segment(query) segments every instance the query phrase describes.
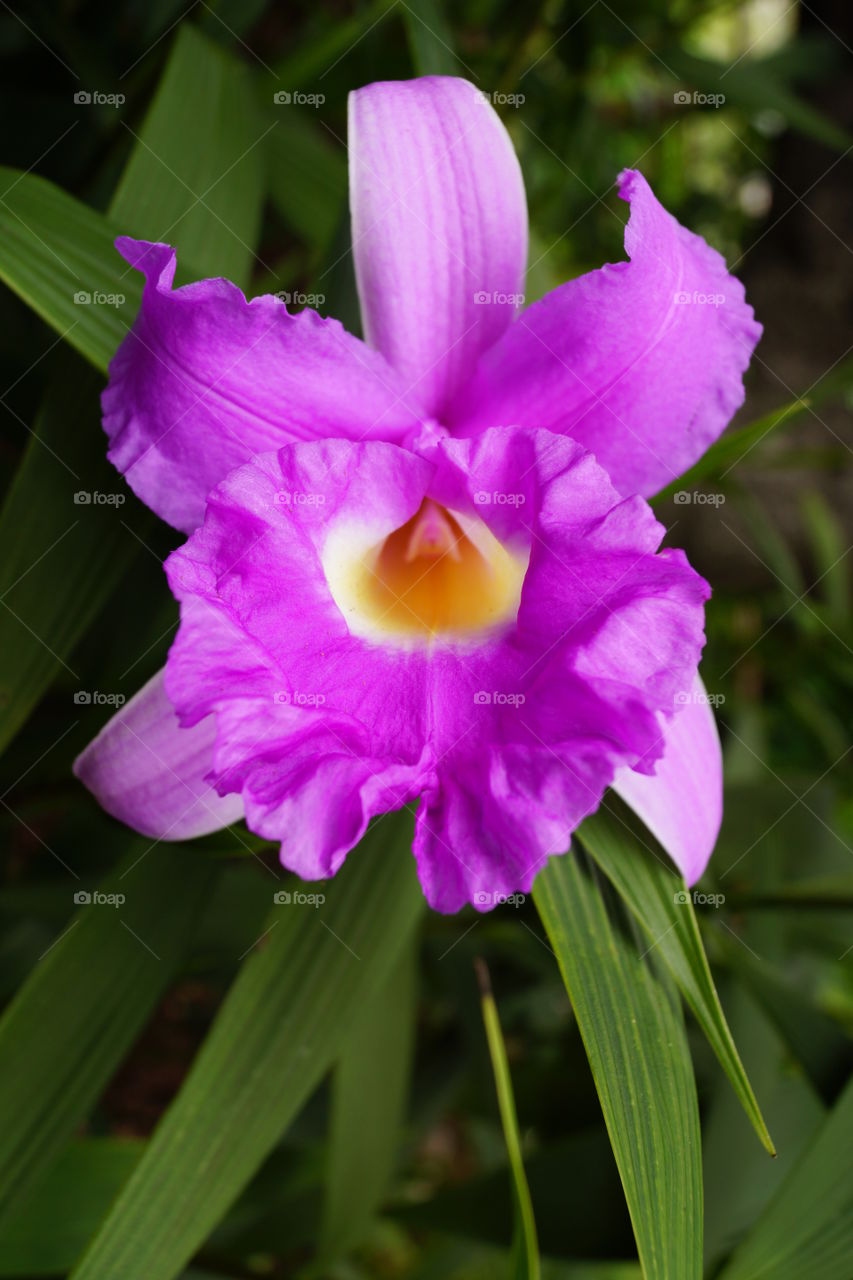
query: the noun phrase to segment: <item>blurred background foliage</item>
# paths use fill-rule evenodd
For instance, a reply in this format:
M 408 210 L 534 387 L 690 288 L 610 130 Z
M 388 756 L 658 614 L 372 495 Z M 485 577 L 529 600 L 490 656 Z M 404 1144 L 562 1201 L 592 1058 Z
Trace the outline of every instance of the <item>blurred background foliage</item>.
M 70 776 L 70 762 L 112 710 L 74 696 L 94 689 L 128 696 L 163 663 L 177 618 L 160 566 L 177 536 L 151 519 L 105 463 L 97 400 L 107 362 L 136 310 L 140 286 L 109 248 L 117 230 L 176 243 L 181 280 L 227 274 L 249 290 L 321 295 L 320 309 L 359 331 L 346 206 L 346 93 L 371 80 L 431 73 L 465 74 L 494 99 L 521 156 L 532 220 L 528 301 L 567 278 L 619 258 L 625 213 L 613 184 L 622 166 L 640 166 L 671 212 L 727 255 L 765 326 L 737 423 L 705 460 L 657 500 L 658 515 L 714 587 L 702 675 L 717 701 L 727 771 L 726 823 L 695 911 L 732 1030 L 779 1154 L 770 1160 L 691 1014 L 685 1024 L 698 1086 L 704 1182 L 704 1275 L 732 1280 L 849 1280 L 853 1272 L 853 1101 L 848 1087 L 853 1025 L 853 606 L 850 558 L 852 21 L 844 0 L 645 0 L 529 3 L 434 0 L 63 3 L 33 3 L 0 11 L 4 169 L 0 183 L 0 344 L 3 563 L 0 567 L 0 817 L 4 838 L 0 1116 L 0 1276 L 68 1275 L 94 1234 L 81 1278 L 186 1275 L 476 1280 L 534 1273 L 521 1153 L 546 1280 L 634 1280 L 643 1274 L 687 1280 L 701 1265 L 654 1252 L 674 1172 L 660 1156 L 645 1218 L 622 1186 L 583 1041 L 554 958 L 558 906 L 507 906 L 486 917 L 424 915 L 409 885 L 376 887 L 407 855 L 370 848 L 316 920 L 310 908 L 270 918 L 272 891 L 288 887 L 272 852 L 240 829 L 183 847 L 150 846 L 104 817 Z M 592 828 L 575 891 L 606 907 L 615 949 L 666 993 L 671 976 L 602 861 Z M 473 961 L 486 959 L 500 1019 L 484 1026 Z M 73 894 L 101 887 L 127 897 L 123 908 L 78 908 Z M 119 308 L 74 307 L 76 289 L 124 292 Z M 123 506 L 74 506 L 77 490 L 125 495 Z M 124 95 L 120 106 L 74 100 L 93 93 Z M 678 1092 L 675 1065 L 657 1093 Z M 157 1178 L 133 1175 L 144 1153 Z M 162 1225 L 177 1203 L 184 1230 Z M 195 1059 L 201 1084 L 180 1089 Z

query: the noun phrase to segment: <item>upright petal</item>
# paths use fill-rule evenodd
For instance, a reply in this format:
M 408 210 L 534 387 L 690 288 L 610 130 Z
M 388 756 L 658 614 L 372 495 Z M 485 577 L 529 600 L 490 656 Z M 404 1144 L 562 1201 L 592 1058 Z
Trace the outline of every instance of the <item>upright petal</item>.
M 107 724 L 74 763 L 74 772 L 106 811 L 130 827 L 157 840 L 176 841 L 208 833 L 238 820 L 243 814 L 243 802 L 238 794 L 220 797 L 208 778 L 212 769 L 215 728 L 213 716 L 191 728 L 182 728 L 164 689 L 163 671 L 154 676 Z
M 567 433 L 594 453 L 621 493 L 651 495 L 690 466 L 721 433 L 744 398 L 742 377 L 761 332 L 739 281 L 728 274 L 724 260 L 699 237 L 682 227 L 658 202 L 641 173 L 626 170 L 620 177 L 619 194 L 632 205 L 624 242 L 630 261 L 611 264 L 563 285 L 522 313 L 497 343 L 481 357 L 475 374 L 456 401 L 448 424 L 466 436 L 492 425 L 513 424 Z
M 366 339 L 397 369 L 433 417 L 441 418 L 478 355 L 506 329 L 521 298 L 527 251 L 526 201 L 519 165 L 507 133 L 485 96 L 467 81 L 450 77 L 425 77 L 414 81 L 373 83 L 350 95 L 349 123 L 350 191 L 354 259 Z
M 638 815 L 674 861 L 690 886 L 703 874 L 715 844 L 722 819 L 722 762 L 720 744 L 712 709 L 701 679 L 697 675 L 690 690 L 682 695 L 683 704 L 672 718 L 659 717 L 665 749 L 652 774 L 635 772 L 632 768 L 619 768 L 612 786 Z
M 109 457 L 143 501 L 174 526 L 190 533 L 201 522 L 206 494 L 231 470 L 257 453 L 296 440 L 332 435 L 345 439 L 399 439 L 420 420 L 400 380 L 383 358 L 345 331 L 339 322 L 308 310 L 291 316 L 282 300 L 268 294 L 248 302 L 239 288 L 223 278 L 207 280 L 172 290 L 177 255 L 169 246 L 121 238 L 116 243 L 124 257 L 147 276 L 142 305 L 133 328 L 111 362 L 109 383 L 103 395 L 104 427 L 110 439 Z

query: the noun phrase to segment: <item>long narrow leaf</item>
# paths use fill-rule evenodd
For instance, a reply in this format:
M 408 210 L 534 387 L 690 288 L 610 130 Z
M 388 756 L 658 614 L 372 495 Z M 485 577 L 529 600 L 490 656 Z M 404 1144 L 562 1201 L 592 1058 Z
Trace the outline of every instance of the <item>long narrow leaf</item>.
M 340 1051 L 358 1010 L 388 978 L 422 911 L 423 902 L 410 857 L 398 837 L 401 825 L 409 835 L 410 823 L 385 818 L 373 830 L 331 884 L 315 886 L 326 898 L 320 907 L 295 901 L 275 908 L 265 937 L 243 966 L 179 1094 L 158 1127 L 143 1158 L 74 1275 L 76 1280 L 112 1280 L 121 1275 L 143 1275 L 148 1280 L 172 1280 L 195 1252 L 273 1147 Z
M 571 854 L 551 860 L 534 883 L 534 899 L 555 952 L 587 1053 L 625 1192 L 645 1280 L 700 1280 L 702 1261 L 702 1183 L 698 1105 L 691 1061 L 682 1021 L 668 994 L 640 956 L 613 930 L 599 892 Z
M 108 899 L 85 904 L 15 997 L 0 1022 L 0 1217 L 13 1210 L 90 1110 L 149 1017 L 183 955 L 189 931 L 217 873 L 214 860 L 195 858 L 185 848 L 134 842 L 129 854 L 98 891 Z M 109 895 L 123 895 L 127 902 L 111 903 Z
M 413 940 L 406 946 L 390 978 L 358 1012 L 357 1021 L 347 1041 L 334 1075 L 332 1116 L 326 1184 L 327 1196 L 321 1233 L 321 1257 L 329 1261 L 358 1243 L 381 1201 L 393 1169 L 407 1096 L 416 1007 L 417 979 L 417 951 Z
M 515 1103 L 505 1045 L 487 968 L 484 961 L 478 960 L 477 967 L 483 1016 L 504 1134 L 512 1174 L 517 1218 L 516 1236 L 514 1243 L 514 1272 L 517 1280 L 539 1280 L 541 1272 L 536 1226 L 532 1201 L 525 1171 Z
M 853 1082 L 849 1083 L 810 1147 L 780 1188 L 756 1226 L 722 1274 L 720 1280 L 838 1280 L 849 1280 L 853 1258 Z
M 683 880 L 663 853 L 626 807 L 613 796 L 607 801 L 611 811 L 603 808 L 584 822 L 578 834 L 582 843 L 614 885 L 646 933 L 650 943 L 664 961 L 722 1065 L 746 1113 L 766 1149 L 774 1155 L 773 1144 L 726 1021 L 712 977 L 695 916 L 691 894 L 687 892 Z

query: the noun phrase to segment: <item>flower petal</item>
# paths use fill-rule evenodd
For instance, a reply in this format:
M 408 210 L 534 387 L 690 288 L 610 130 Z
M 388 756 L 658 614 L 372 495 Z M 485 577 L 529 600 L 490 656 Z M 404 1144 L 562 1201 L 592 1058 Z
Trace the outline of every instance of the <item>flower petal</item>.
M 373 83 L 349 95 L 350 193 L 354 260 L 366 339 L 398 370 L 432 416 L 441 418 L 478 355 L 505 330 L 521 297 L 527 252 L 526 200 L 519 165 L 507 133 L 485 96 L 466 80 L 449 77 L 426 77 L 411 81 Z
M 107 812 L 135 830 L 159 840 L 176 841 L 208 833 L 238 820 L 244 813 L 240 795 L 220 797 L 207 779 L 212 769 L 215 729 L 212 717 L 191 728 L 182 728 L 165 691 L 162 671 L 153 677 L 108 723 L 74 762 L 74 773 L 94 795 Z
M 638 815 L 677 865 L 688 885 L 694 884 L 703 873 L 715 845 L 722 818 L 722 763 L 720 743 L 712 709 L 698 674 L 684 703 L 672 718 L 659 717 L 665 749 L 652 775 L 627 768 L 618 770 L 612 786 Z
M 256 454 L 294 440 L 330 435 L 346 439 L 375 438 L 397 440 L 419 423 L 420 414 L 408 406 L 401 381 L 382 357 L 346 332 L 337 320 L 324 319 L 311 309 L 291 316 L 282 300 L 270 294 L 247 301 L 239 288 L 223 278 L 206 280 L 172 290 L 177 255 L 169 246 L 120 237 L 115 243 L 127 261 L 145 273 L 146 283 L 138 319 L 111 363 L 109 383 L 103 395 L 104 427 L 110 439 L 109 457 L 143 501 L 174 526 L 190 533 L 201 522 L 206 494 L 232 469 Z
M 651 770 L 663 747 L 658 716 L 689 685 L 701 652 L 703 607 L 709 589 L 677 551 L 656 552 L 664 530 L 640 497 L 621 501 L 606 474 L 580 445 L 564 437 L 516 429 L 430 444 L 428 458 L 385 442 L 311 441 L 254 457 L 210 493 L 203 526 L 168 559 L 169 584 L 181 603 L 181 626 L 167 663 L 168 693 L 186 726 L 216 716 L 214 767 L 220 791 L 241 790 L 250 829 L 282 842 L 281 861 L 307 879 L 334 874 L 371 817 L 423 796 L 414 848 L 421 880 L 430 905 L 449 912 L 470 901 L 482 908 L 529 884 L 548 856 L 566 850 L 572 828 L 599 804 L 619 765 Z M 482 525 L 507 547 L 525 549 L 527 569 L 516 614 L 462 635 L 429 630 L 409 644 L 390 632 L 362 627 L 364 596 L 336 592 L 360 547 L 374 550 L 421 509 L 425 498 L 445 506 L 483 547 Z
M 470 435 L 488 426 L 511 423 L 569 434 L 593 453 L 621 493 L 653 494 L 695 462 L 723 430 L 744 398 L 742 377 L 761 332 L 739 281 L 728 273 L 723 258 L 699 237 L 685 229 L 659 204 L 641 173 L 626 170 L 620 177 L 619 194 L 632 205 L 624 242 L 630 261 L 611 264 L 561 286 L 522 313 L 500 340 L 481 357 L 477 370 L 456 401 L 449 423 L 459 434 Z

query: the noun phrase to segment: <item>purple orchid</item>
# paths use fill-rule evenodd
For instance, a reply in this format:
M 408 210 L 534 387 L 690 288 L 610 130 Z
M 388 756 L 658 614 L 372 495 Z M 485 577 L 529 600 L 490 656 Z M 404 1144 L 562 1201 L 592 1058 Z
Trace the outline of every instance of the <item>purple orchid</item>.
M 441 912 L 488 905 L 530 884 L 611 785 L 634 807 L 692 884 L 702 872 L 716 840 L 721 811 L 721 759 L 715 724 L 697 674 L 708 587 L 677 550 L 658 550 L 664 532 L 644 500 L 699 458 L 743 400 L 742 376 L 761 330 L 720 256 L 663 210 L 639 172 L 623 173 L 618 191 L 632 206 L 625 237 L 628 259 L 569 282 L 525 310 L 518 310 L 528 246 L 525 196 L 517 158 L 498 116 L 470 83 L 449 77 L 370 85 L 351 96 L 349 145 L 353 247 L 366 343 L 309 310 L 292 316 L 274 296 L 247 301 L 234 285 L 218 278 L 172 290 L 176 254 L 168 246 L 120 239 L 117 248 L 147 278 L 139 317 L 113 361 L 103 403 L 111 459 L 150 508 L 191 536 L 167 561 L 168 582 L 181 605 L 181 624 L 165 668 L 122 709 L 77 760 L 74 770 L 111 814 L 155 839 L 186 839 L 244 817 L 252 831 L 281 843 L 281 862 L 307 880 L 334 875 L 373 817 L 420 798 L 413 849 L 426 898 Z

